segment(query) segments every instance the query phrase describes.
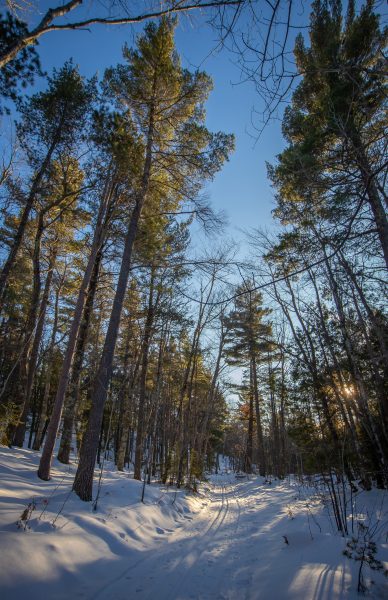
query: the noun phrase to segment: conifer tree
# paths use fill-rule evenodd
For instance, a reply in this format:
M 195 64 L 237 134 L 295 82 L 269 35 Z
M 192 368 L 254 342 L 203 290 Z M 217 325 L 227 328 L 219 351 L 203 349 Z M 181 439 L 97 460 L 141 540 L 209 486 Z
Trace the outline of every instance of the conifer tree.
M 366 2 L 356 15 L 354 3 L 349 1 L 344 19 L 341 2 L 316 1 L 313 5 L 309 46 L 300 35 L 294 49 L 301 80 L 293 95 L 291 106 L 286 109 L 283 124 L 287 147 L 278 157 L 278 163 L 268 171 L 277 191 L 277 205 L 274 213 L 287 228 L 267 254 L 267 259 L 274 269 L 273 274 L 284 278 L 284 285 L 274 285 L 275 297 L 286 317 L 298 350 L 299 363 L 296 369 L 300 395 L 309 387 L 313 400 L 310 410 L 319 414 L 320 427 L 325 439 L 328 462 L 335 463 L 342 452 L 340 430 L 345 427 L 349 441 L 346 456 L 341 458 L 350 480 L 352 475 L 349 465 L 355 454 L 363 457 L 358 463 L 362 478 L 372 469 L 381 474 L 386 470 L 387 442 L 386 374 L 385 316 L 377 324 L 375 311 L 380 311 L 375 275 L 388 265 L 387 222 L 385 207 L 384 174 L 385 155 L 383 138 L 385 133 L 383 49 L 386 43 L 387 30 L 382 29 L 373 2 Z M 368 350 L 368 361 L 360 350 L 360 329 Z M 302 269 L 300 286 L 289 274 L 297 268 Z M 302 285 L 306 286 L 314 299 L 303 298 Z M 377 351 L 372 349 L 371 337 L 380 337 Z M 373 371 L 375 384 L 368 384 Z M 351 400 L 347 392 L 349 387 L 353 390 Z
M 258 367 L 260 363 L 268 361 L 268 355 L 274 348 L 274 344 L 271 338 L 272 332 L 271 324 L 263 320 L 271 313 L 270 309 L 262 307 L 262 294 L 250 290 L 255 285 L 248 281 L 237 289 L 236 293 L 235 308 L 225 318 L 227 332 L 225 353 L 230 364 L 236 364 L 248 368 L 250 385 L 249 396 L 249 409 L 246 470 L 251 473 L 253 458 L 253 423 L 256 416 L 256 425 L 258 445 L 259 467 L 260 474 L 264 476 L 266 472 L 266 462 L 263 431 L 263 411 L 260 397 L 258 377 Z
M 354 220 L 363 205 L 367 203 L 374 221 L 383 256 L 388 269 L 388 244 L 387 197 L 384 190 L 385 154 L 383 141 L 387 131 L 385 111 L 386 88 L 384 51 L 387 40 L 388 28 L 382 29 L 372 0 L 368 0 L 356 15 L 353 0 L 349 0 L 346 19 L 342 17 L 342 5 L 340 1 L 315 0 L 311 16 L 310 41 L 309 47 L 300 33 L 297 39 L 294 54 L 301 80 L 293 95 L 291 106 L 287 107 L 283 121 L 283 133 L 288 143 L 287 147 L 279 156 L 278 165 L 270 170 L 270 176 L 281 194 L 276 214 L 286 222 L 292 218 L 292 203 L 305 202 L 311 216 L 331 213 L 334 222 L 345 217 Z
M 25 88 L 28 84 L 32 84 L 36 75 L 42 75 L 40 67 L 40 61 L 34 45 L 21 48 L 19 54 L 0 69 L 0 95 L 7 99 L 14 101 L 18 100 L 20 96 L 20 88 Z M 9 12 L 0 15 L 0 55 L 17 40 L 28 32 L 25 24 Z M 2 104 L 0 106 L 0 114 L 5 110 Z
M 53 160 L 65 150 L 69 154 L 79 140 L 95 93 L 94 82 L 88 82 L 83 79 L 76 68 L 71 63 L 67 63 L 58 71 L 54 71 L 53 76 L 48 78 L 48 89 L 22 101 L 19 106 L 19 111 L 22 117 L 21 121 L 18 125 L 18 137 L 27 157 L 31 171 L 31 177 L 29 188 L 25 193 L 21 210 L 18 220 L 18 226 L 14 236 L 9 245 L 10 249 L 0 274 L 0 308 L 8 278 L 18 253 L 31 212 L 42 185 L 44 178 L 47 174 Z
M 75 231 L 77 227 L 82 227 L 88 219 L 88 215 L 79 207 L 83 186 L 83 174 L 76 160 L 72 157 L 62 156 L 59 160 L 53 161 L 42 183 L 43 190 L 36 200 L 37 217 L 32 252 L 33 275 L 31 299 L 25 327 L 24 338 L 22 344 L 23 351 L 18 366 L 20 391 L 18 400 L 21 406 L 20 421 L 14 436 L 13 443 L 21 447 L 24 439 L 26 420 L 28 414 L 40 346 L 44 328 L 45 317 L 51 289 L 51 284 L 58 254 L 65 251 L 66 242 L 70 245 L 74 240 Z M 48 267 L 44 287 L 42 292 L 42 283 L 41 264 L 46 244 L 48 253 Z
M 98 206 L 96 213 L 90 250 L 80 286 L 69 333 L 68 340 L 54 405 L 40 462 L 38 472 L 39 477 L 46 480 L 50 478 L 51 462 L 56 438 L 60 425 L 64 402 L 74 357 L 80 327 L 90 286 L 95 284 L 92 279 L 97 264 L 101 259 L 101 252 L 106 239 L 112 214 L 120 199 L 126 208 L 131 205 L 134 181 L 138 177 L 141 152 L 141 143 L 134 129 L 131 117 L 128 113 L 125 119 L 115 113 L 107 116 L 104 111 L 100 111 L 96 116 L 95 128 L 92 134 L 103 155 L 103 160 L 100 164 L 99 183 L 95 189 L 98 199 Z
M 92 406 L 86 431 L 83 440 L 79 464 L 73 488 L 82 500 L 90 500 L 92 495 L 93 474 L 105 402 L 112 373 L 113 359 L 123 304 L 129 276 L 133 246 L 144 205 L 154 189 L 176 197 L 178 201 L 195 196 L 204 180 L 213 177 L 227 157 L 233 143 L 231 137 L 223 134 L 212 135 L 203 125 L 204 117 L 203 104 L 210 90 L 210 79 L 203 73 L 197 72 L 193 75 L 181 67 L 174 46 L 174 26 L 169 20 L 163 20 L 159 25 L 151 24 L 146 27 L 144 35 L 138 39 L 136 50 L 125 49 L 127 64 L 108 71 L 106 75 L 106 85 L 116 102 L 132 113 L 142 136 L 144 148 L 143 165 L 140 181 L 134 192 L 134 205 L 128 225 L 118 281 L 104 346 L 92 394 Z

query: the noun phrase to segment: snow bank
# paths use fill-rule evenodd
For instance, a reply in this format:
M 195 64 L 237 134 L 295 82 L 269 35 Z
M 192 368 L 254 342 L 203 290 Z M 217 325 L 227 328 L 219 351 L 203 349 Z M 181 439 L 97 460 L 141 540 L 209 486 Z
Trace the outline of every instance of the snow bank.
M 300 485 L 295 480 L 269 482 L 260 477 L 238 479 L 230 472 L 211 476 L 211 482 L 200 485 L 200 493 L 195 495 L 154 484 L 146 487 L 145 504 L 140 503 L 142 485 L 126 473 L 116 473 L 112 467 L 105 470 L 97 511 L 88 503 L 81 502 L 70 490 L 75 469 L 55 463 L 51 482 L 40 481 L 36 475 L 38 456 L 34 451 L 0 448 L 0 600 L 76 599 L 103 600 L 299 600 L 356 600 L 360 561 L 355 560 L 362 546 L 363 530 L 357 523 L 375 526 L 376 558 L 388 566 L 387 495 L 385 491 L 359 492 L 352 497 L 355 510 L 348 517 L 349 536 L 345 539 L 337 533 L 331 508 L 321 490 Z M 369 598 L 388 598 L 387 581 L 382 572 L 365 565 L 363 572 Z M 17 525 L 23 510 L 28 518 Z M 352 535 L 360 540 L 352 548 Z
M 92 504 L 82 502 L 71 490 L 75 466 L 68 467 L 55 462 L 52 472 L 52 479 L 48 482 L 41 481 L 36 476 L 39 454 L 29 450 L 0 448 L 0 598 L 4 600 L 81 597 L 99 588 L 122 570 L 122 559 L 127 559 L 129 564 L 159 544 L 175 530 L 185 526 L 210 500 L 200 495 L 188 495 L 184 491 L 165 488 L 154 484 L 146 486 L 145 503 L 140 503 L 142 483 L 134 480 L 126 473 L 119 473 L 108 466 L 104 472 L 97 511 L 93 510 Z M 18 522 L 23 512 L 32 502 L 36 506 L 26 522 Z

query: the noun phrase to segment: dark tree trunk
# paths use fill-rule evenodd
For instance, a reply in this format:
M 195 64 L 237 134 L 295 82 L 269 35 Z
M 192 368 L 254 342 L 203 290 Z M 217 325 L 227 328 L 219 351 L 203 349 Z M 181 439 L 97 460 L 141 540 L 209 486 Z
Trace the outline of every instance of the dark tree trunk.
M 373 215 L 384 256 L 386 267 L 388 270 L 388 221 L 386 212 L 379 195 L 378 189 L 376 185 L 373 172 L 367 156 L 365 152 L 365 147 L 362 142 L 361 138 L 354 125 L 349 135 L 353 148 L 355 158 L 361 173 L 361 177 L 365 188 L 365 192 Z M 349 120 L 349 125 L 352 123 Z
M 106 221 L 106 217 L 112 197 L 113 189 L 112 183 L 108 181 L 101 200 L 90 254 L 86 270 L 80 288 L 72 322 L 70 329 L 68 342 L 64 358 L 52 414 L 49 425 L 45 444 L 40 461 L 38 472 L 38 476 L 44 480 L 49 480 L 50 476 L 51 462 L 56 439 L 61 419 L 63 405 L 74 355 L 75 347 L 84 307 L 87 295 L 87 291 L 91 278 L 97 255 L 102 245 L 104 238 L 104 226 Z
M 100 430 L 108 388 L 112 372 L 114 354 L 123 304 L 128 282 L 131 265 L 132 250 L 138 227 L 139 220 L 148 190 L 151 171 L 153 135 L 154 127 L 153 118 L 153 112 L 151 111 L 146 153 L 141 189 L 136 199 L 125 239 L 125 244 L 116 291 L 100 363 L 95 380 L 92 396 L 92 405 L 86 430 L 84 436 L 80 456 L 79 464 L 73 486 L 74 491 L 82 500 L 87 501 L 92 500 L 93 477 L 96 455 L 98 447 Z
M 92 392 L 92 405 L 87 426 L 82 443 L 79 464 L 74 483 L 73 489 L 82 500 L 88 501 L 92 499 L 92 489 L 94 468 L 98 446 L 102 419 L 108 388 L 112 373 L 114 352 L 118 333 L 122 308 L 129 276 L 132 250 L 142 206 L 142 201 L 138 200 L 132 215 L 125 242 L 125 246 L 120 270 L 119 279 L 100 363 Z
M 253 455 L 253 440 L 254 418 L 254 403 L 253 386 L 253 382 L 251 382 L 251 388 L 249 392 L 249 403 L 248 424 L 247 439 L 245 460 L 244 471 L 247 473 L 252 473 Z
M 15 445 L 22 447 L 24 438 L 26 426 L 26 422 L 30 407 L 31 397 L 38 358 L 39 349 L 42 338 L 46 313 L 48 304 L 54 268 L 56 261 L 56 249 L 51 255 L 44 289 L 39 309 L 35 334 L 28 365 L 27 372 L 27 377 L 24 402 L 19 424 L 15 432 L 14 441 Z M 34 311 L 36 317 L 37 311 Z
M 79 397 L 80 384 L 83 361 L 86 345 L 97 285 L 102 257 L 102 248 L 97 254 L 92 276 L 89 286 L 82 319 L 79 330 L 76 346 L 74 360 L 69 387 L 69 392 L 65 401 L 62 433 L 60 445 L 58 453 L 58 460 L 64 464 L 69 464 L 74 420 Z
M 137 418 L 137 429 L 135 455 L 134 478 L 141 481 L 141 470 L 143 455 L 143 446 L 145 427 L 146 390 L 146 384 L 148 364 L 149 348 L 151 341 L 155 309 L 153 297 L 154 288 L 154 274 L 152 270 L 151 276 L 148 307 L 142 347 L 142 364 L 140 376 L 138 413 Z
M 54 308 L 54 320 L 52 329 L 49 349 L 48 354 L 48 362 L 46 371 L 44 391 L 37 430 L 34 437 L 33 450 L 40 450 L 47 427 L 48 409 L 48 404 L 51 384 L 54 355 L 54 350 L 58 326 L 59 298 L 60 296 L 61 286 L 57 286 Z
M 31 211 L 40 188 L 43 179 L 51 162 L 52 156 L 59 141 L 60 137 L 60 130 L 62 126 L 62 120 L 59 126 L 40 168 L 33 179 L 30 191 L 24 208 L 21 215 L 20 221 L 7 258 L 0 274 L 0 310 L 1 308 L 8 277 L 13 267 L 20 247 L 24 236 L 25 229 L 29 219 Z
M 258 388 L 257 373 L 256 358 L 253 353 L 251 364 L 252 376 L 252 383 L 254 399 L 255 403 L 256 421 L 256 425 L 258 445 L 259 471 L 261 476 L 265 476 L 267 470 L 262 425 L 261 418 L 260 401 Z
M 128 453 L 131 417 L 131 409 L 133 398 L 133 394 L 139 371 L 141 359 L 141 352 L 138 352 L 138 356 L 134 368 L 132 367 L 131 371 L 133 371 L 127 383 L 127 390 L 123 385 L 122 394 L 122 400 L 123 404 L 122 409 L 122 417 L 121 430 L 118 443 L 117 456 L 117 469 L 121 471 L 124 470 L 125 462 Z
M 362 424 L 369 438 L 375 453 L 378 458 L 378 470 L 385 468 L 386 462 L 386 457 L 383 446 L 368 404 L 368 398 L 363 378 L 355 357 L 356 355 L 351 338 L 348 331 L 344 310 L 337 283 L 324 247 L 323 248 L 325 259 L 325 264 L 328 276 L 328 279 L 336 308 L 338 313 L 339 325 L 343 339 L 344 347 L 348 361 L 350 370 L 353 376 L 357 391 L 357 399 L 360 412 L 362 415 Z

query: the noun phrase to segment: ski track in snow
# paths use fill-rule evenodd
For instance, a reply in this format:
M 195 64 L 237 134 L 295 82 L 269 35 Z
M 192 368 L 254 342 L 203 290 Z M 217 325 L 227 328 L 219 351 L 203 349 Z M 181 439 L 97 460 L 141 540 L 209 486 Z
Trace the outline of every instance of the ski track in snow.
M 88 596 L 88 600 L 125 600 L 132 597 L 141 600 L 248 600 L 263 599 L 324 600 L 358 597 L 351 588 L 351 563 L 327 565 L 310 563 L 310 574 L 304 564 L 306 555 L 310 552 L 308 535 L 304 532 L 287 533 L 290 540 L 290 545 L 281 544 L 281 535 L 272 531 L 283 517 L 285 495 L 292 496 L 294 491 L 286 493 L 283 484 L 265 491 L 259 490 L 253 497 L 250 492 L 251 481 L 233 485 L 230 481 L 220 485 L 214 493 L 215 497 L 210 507 L 206 509 L 210 523 L 204 531 L 195 523 L 183 531 L 173 534 L 165 544 L 128 568 L 121 576 Z M 293 553 L 291 546 L 297 545 L 296 553 L 287 559 L 286 553 Z M 377 588 L 375 597 L 385 597 Z M 322 562 L 327 558 L 327 550 L 323 550 Z M 341 563 L 341 556 L 337 555 L 334 560 Z
M 99 509 L 95 512 L 73 495 L 66 503 L 54 529 L 50 524 L 71 489 L 72 474 L 56 463 L 52 482 L 40 482 L 35 474 L 38 455 L 32 451 L 0 449 L 0 540 L 0 600 L 151 600 L 357 600 L 358 563 L 342 555 L 346 541 L 331 530 L 328 518 L 319 502 L 310 501 L 311 510 L 315 511 L 314 521 L 308 520 L 305 501 L 298 493 L 298 488 L 283 481 L 269 484 L 259 477 L 241 481 L 228 474 L 213 476 L 208 484 L 203 485 L 199 495 L 186 495 L 184 491 L 162 490 L 157 485 L 147 486 L 146 505 L 139 502 L 141 484 L 112 469 L 106 473 Z M 31 518 L 31 531 L 16 530 L 15 517 L 33 496 L 40 503 L 46 495 L 50 500 L 43 518 Z M 370 587 L 369 598 L 388 598 L 388 590 L 381 574 L 372 574 L 377 583 Z M 379 491 L 367 497 L 369 511 L 379 509 L 382 496 Z M 388 559 L 387 542 L 379 544 L 380 560 Z
M 240 515 L 240 504 L 234 486 L 222 483 L 216 495 L 213 508 L 208 509 L 210 524 L 202 534 L 197 524 L 186 528 L 182 537 L 180 532 L 171 537 L 164 547 L 154 550 L 150 555 L 127 568 L 121 575 L 90 596 L 90 600 L 128 599 L 128 586 L 123 587 L 123 579 L 129 581 L 135 577 L 128 574 L 136 570 L 136 580 L 144 583 L 135 589 L 136 598 L 147 600 L 159 599 L 166 600 L 173 598 L 237 598 L 227 593 L 223 594 L 220 590 L 225 580 L 225 573 L 223 567 L 219 573 L 217 568 L 217 558 L 229 549 L 235 541 Z M 165 579 L 162 590 L 160 578 Z M 239 584 L 246 585 L 247 581 L 240 581 Z M 250 596 L 240 595 L 241 598 Z

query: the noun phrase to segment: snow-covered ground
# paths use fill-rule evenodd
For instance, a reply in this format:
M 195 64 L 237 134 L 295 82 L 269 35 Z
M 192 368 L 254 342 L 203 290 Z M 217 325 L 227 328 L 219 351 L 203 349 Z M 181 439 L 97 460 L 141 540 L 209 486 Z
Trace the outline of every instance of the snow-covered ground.
M 145 504 L 140 503 L 141 485 L 127 474 L 108 469 L 104 473 L 97 511 L 89 504 L 81 502 L 70 490 L 75 467 L 67 468 L 56 462 L 51 482 L 42 482 L 36 476 L 38 454 L 28 450 L 0 448 L 0 596 L 2 600 L 80 599 L 117 600 L 223 600 L 257 599 L 270 600 L 323 600 L 356 599 L 359 563 L 343 554 L 348 540 L 336 534 L 327 510 L 312 489 L 301 488 L 296 482 L 266 482 L 260 477 L 237 481 L 233 474 L 213 475 L 208 483 L 201 485 L 199 494 L 190 494 L 154 484 L 146 487 Z M 357 537 L 357 520 L 376 524 L 377 558 L 388 563 L 385 492 L 375 490 L 358 494 L 354 530 Z M 371 571 L 367 565 L 363 569 L 369 597 L 388 598 L 388 588 L 382 572 Z M 22 513 L 33 501 L 36 507 L 27 522 L 17 523 Z

